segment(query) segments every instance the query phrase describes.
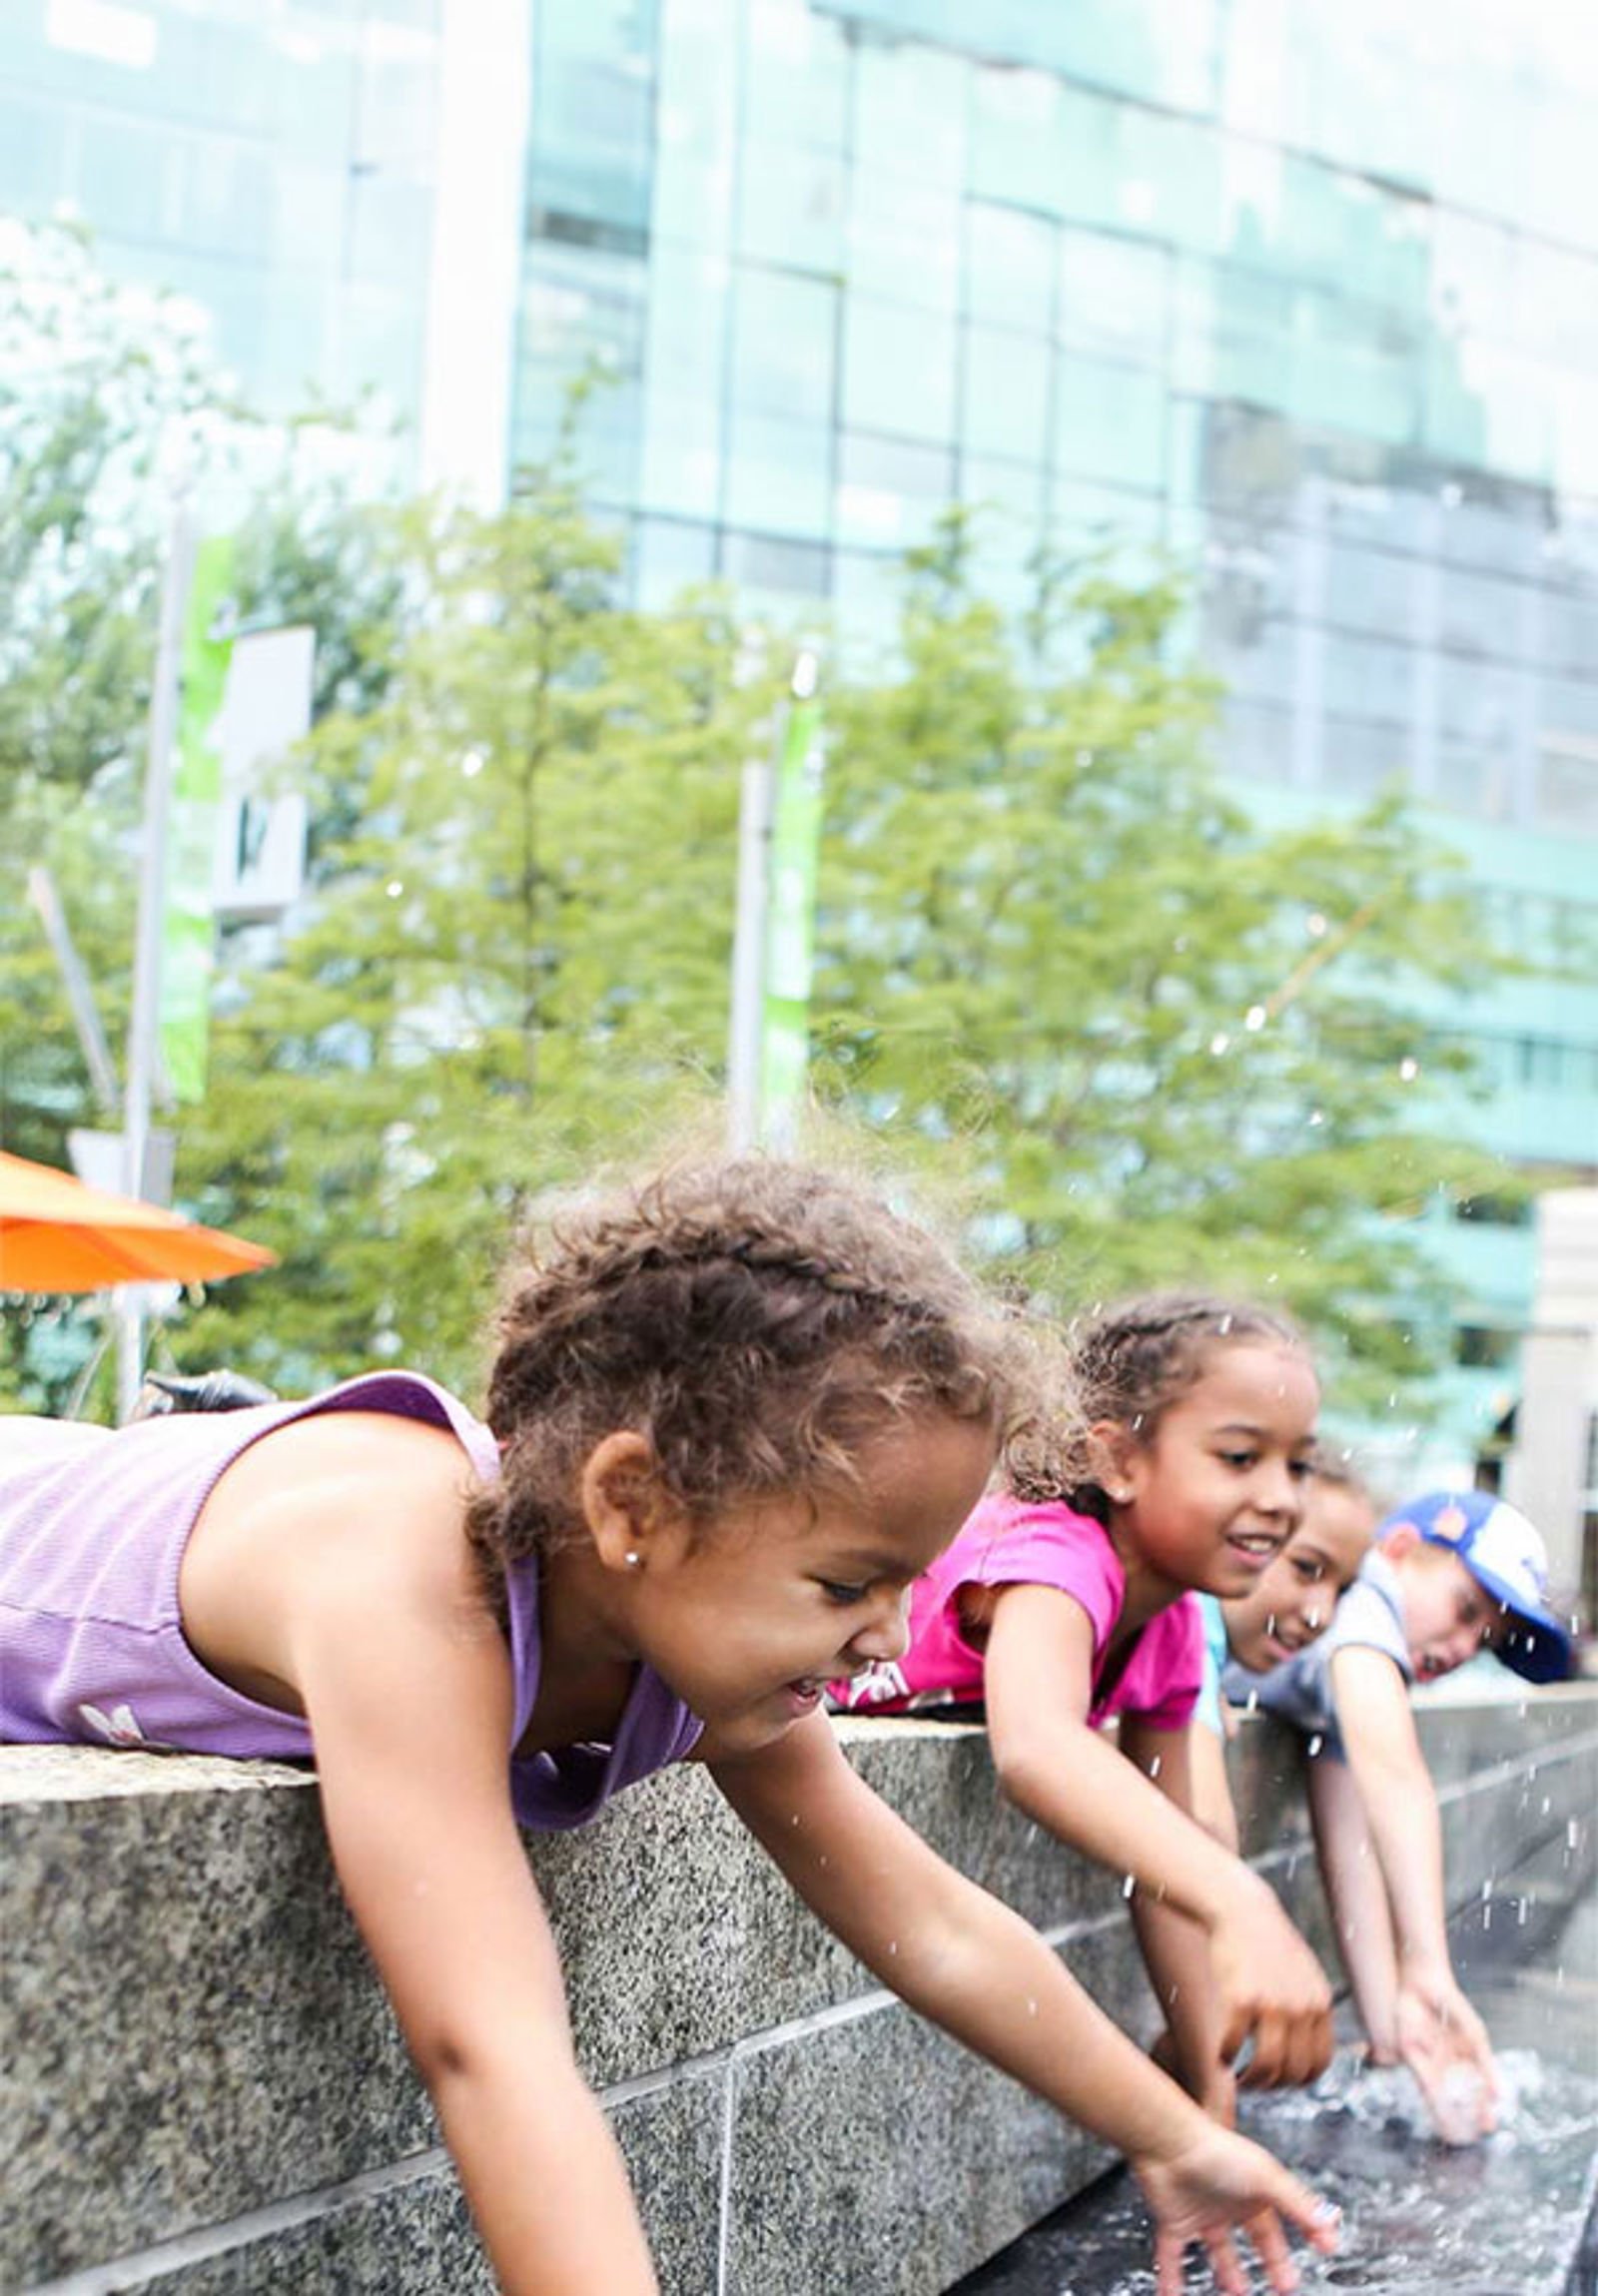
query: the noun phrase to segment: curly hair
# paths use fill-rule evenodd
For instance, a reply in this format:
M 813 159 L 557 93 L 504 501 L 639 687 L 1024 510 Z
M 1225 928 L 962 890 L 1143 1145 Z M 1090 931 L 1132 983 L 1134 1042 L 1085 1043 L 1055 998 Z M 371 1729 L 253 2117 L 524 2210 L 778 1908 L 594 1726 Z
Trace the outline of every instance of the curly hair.
M 862 1447 L 893 1424 L 932 1412 L 991 1425 L 997 1448 L 1040 1460 L 1071 1439 L 1063 1354 L 1052 1356 L 1043 1335 L 989 1299 L 931 1235 L 834 1173 L 775 1158 L 752 1156 L 670 1172 L 559 1216 L 510 1281 L 501 1307 L 485 1415 L 502 1448 L 502 1480 L 471 1501 L 467 1530 L 493 1579 L 509 1559 L 556 1544 L 574 1531 L 581 1464 L 604 1435 L 626 1428 L 648 1438 L 661 1488 L 700 1527 L 733 1500 L 859 1483 Z
M 1074 1327 L 1070 1335 L 1070 1359 L 1082 1410 L 1089 1424 L 1115 1420 L 1147 1443 L 1155 1437 L 1162 1414 L 1202 1376 L 1216 1347 L 1241 1344 L 1286 1346 L 1307 1356 L 1307 1340 L 1288 1316 L 1256 1304 L 1203 1293 L 1175 1291 L 1141 1295 L 1097 1311 Z M 1102 1488 L 1089 1476 L 1070 1493 L 1074 1504 L 1102 1516 L 1108 1504 Z

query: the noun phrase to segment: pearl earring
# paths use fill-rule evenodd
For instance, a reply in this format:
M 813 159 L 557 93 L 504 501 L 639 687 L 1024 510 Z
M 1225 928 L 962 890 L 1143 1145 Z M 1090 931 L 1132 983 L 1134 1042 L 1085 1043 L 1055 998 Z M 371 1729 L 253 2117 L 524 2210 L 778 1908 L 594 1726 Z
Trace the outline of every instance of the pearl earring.
M 639 1567 L 642 1559 L 640 1553 L 635 1550 L 627 1550 L 624 1555 L 624 1563 L 630 1570 Z

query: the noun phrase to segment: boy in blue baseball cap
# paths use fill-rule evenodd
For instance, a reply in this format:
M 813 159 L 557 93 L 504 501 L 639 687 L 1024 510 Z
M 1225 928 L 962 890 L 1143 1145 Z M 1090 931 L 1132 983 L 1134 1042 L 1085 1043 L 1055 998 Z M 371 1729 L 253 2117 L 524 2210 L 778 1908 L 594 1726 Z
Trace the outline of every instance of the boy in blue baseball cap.
M 1457 1984 L 1447 1946 L 1441 1830 L 1436 1799 L 1407 1699 L 1410 1683 L 1436 1680 L 1485 1650 L 1530 1683 L 1562 1680 L 1571 1669 L 1571 1638 L 1547 1605 L 1547 1559 L 1542 1539 L 1522 1514 L 1487 1492 L 1430 1492 L 1389 1514 L 1324 1636 L 1264 1676 L 1227 1679 L 1226 1694 L 1241 1703 L 1248 1695 L 1310 1736 L 1309 1795 L 1320 1865 L 1340 1951 L 1375 2064 L 1407 2063 L 1417 2079 L 1439 2133 L 1452 2142 L 1470 2142 L 1495 2124 L 1496 2077 L 1487 2032 Z

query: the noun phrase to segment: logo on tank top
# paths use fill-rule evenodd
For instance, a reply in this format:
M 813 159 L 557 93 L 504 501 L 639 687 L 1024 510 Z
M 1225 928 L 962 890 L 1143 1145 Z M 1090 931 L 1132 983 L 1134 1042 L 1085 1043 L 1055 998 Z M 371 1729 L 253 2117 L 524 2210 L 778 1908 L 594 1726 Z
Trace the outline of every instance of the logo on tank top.
M 91 1703 L 82 1702 L 77 1711 L 85 1725 L 108 1744 L 118 1747 L 137 1747 L 147 1744 L 144 1732 L 128 1704 L 118 1705 L 108 1713 Z

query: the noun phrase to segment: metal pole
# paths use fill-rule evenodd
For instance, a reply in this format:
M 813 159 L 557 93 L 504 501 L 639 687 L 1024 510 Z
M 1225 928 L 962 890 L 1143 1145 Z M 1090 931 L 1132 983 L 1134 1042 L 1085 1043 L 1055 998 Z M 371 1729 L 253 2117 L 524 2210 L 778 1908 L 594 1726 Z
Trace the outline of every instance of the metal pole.
M 123 1189 L 128 1195 L 143 1196 L 158 1040 L 168 832 L 179 709 L 182 635 L 193 555 L 187 468 L 175 479 L 168 553 L 163 573 L 157 654 L 150 707 L 133 996 L 127 1048 L 123 1148 Z M 117 1293 L 117 1401 L 119 1422 L 130 1417 L 142 1382 L 145 1314 L 142 1288 L 122 1286 Z
M 79 1041 L 101 1108 L 114 1124 L 121 1115 L 121 1092 L 88 979 L 70 930 L 55 882 L 48 868 L 40 865 L 29 868 L 26 881 L 28 897 L 40 919 L 62 976 Z
M 743 766 L 740 803 L 737 896 L 732 968 L 728 1066 L 728 1140 L 731 1152 L 742 1153 L 755 1147 L 759 1136 L 768 866 L 775 776 L 774 757 L 771 753 L 749 757 Z

